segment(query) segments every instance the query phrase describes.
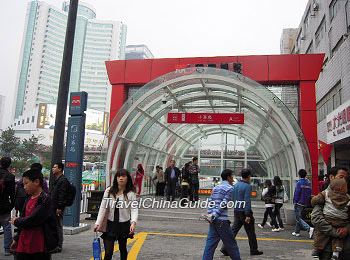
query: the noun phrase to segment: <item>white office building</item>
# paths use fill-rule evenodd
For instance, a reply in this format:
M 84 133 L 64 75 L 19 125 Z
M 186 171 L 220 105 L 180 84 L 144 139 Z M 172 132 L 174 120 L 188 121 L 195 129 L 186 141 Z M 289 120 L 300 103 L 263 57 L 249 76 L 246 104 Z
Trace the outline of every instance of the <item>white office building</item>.
M 20 57 L 15 95 L 15 99 L 12 118 L 18 118 L 27 112 L 35 110 L 40 103 L 56 104 L 58 91 L 65 38 L 66 26 L 69 6 L 69 2 L 64 2 L 61 9 L 40 1 L 32 1 L 28 5 Z M 84 91 L 88 92 L 88 108 L 103 111 L 109 111 L 111 87 L 109 83 L 105 66 L 105 60 L 125 59 L 126 26 L 121 22 L 96 20 L 96 10 L 88 4 L 79 1 L 78 16 L 77 18 L 69 92 Z

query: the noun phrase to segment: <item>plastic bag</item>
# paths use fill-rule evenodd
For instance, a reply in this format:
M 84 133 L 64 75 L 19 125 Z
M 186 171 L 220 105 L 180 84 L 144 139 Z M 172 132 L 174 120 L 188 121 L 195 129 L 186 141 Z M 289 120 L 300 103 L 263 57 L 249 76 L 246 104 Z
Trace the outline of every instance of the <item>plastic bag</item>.
M 95 236 L 92 243 L 93 251 L 93 259 L 96 260 L 102 260 L 102 256 L 101 247 L 100 238 L 98 238 L 97 233 L 98 232 L 95 232 Z

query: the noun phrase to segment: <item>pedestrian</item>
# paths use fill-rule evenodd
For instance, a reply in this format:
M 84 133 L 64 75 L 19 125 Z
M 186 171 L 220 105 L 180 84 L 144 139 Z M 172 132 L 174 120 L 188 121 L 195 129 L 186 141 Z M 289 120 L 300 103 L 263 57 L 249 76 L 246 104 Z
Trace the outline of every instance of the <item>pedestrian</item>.
M 175 160 L 171 160 L 170 162 L 170 166 L 166 169 L 164 175 L 167 188 L 167 200 L 169 201 L 171 196 L 171 200 L 173 201 L 175 200 L 176 190 L 176 184 L 178 183 L 180 175 L 180 170 L 176 167 L 175 166 Z
M 4 252 L 5 256 L 11 255 L 10 248 L 12 241 L 12 231 L 11 226 L 9 222 L 11 217 L 11 212 L 14 207 L 15 199 L 15 176 L 8 171 L 11 164 L 11 159 L 8 157 L 2 157 L 0 160 L 0 227 L 3 226 L 4 238 Z
M 183 168 L 182 170 L 181 177 L 181 205 L 184 206 L 188 200 L 189 181 L 189 171 L 190 167 L 188 163 L 186 163 Z
M 203 255 L 203 260 L 212 260 L 214 255 L 215 250 L 220 240 L 221 239 L 226 248 L 227 252 L 231 259 L 240 260 L 240 254 L 239 249 L 232 230 L 230 227 L 230 222 L 228 216 L 228 212 L 227 205 L 229 201 L 231 201 L 234 188 L 232 185 L 233 179 L 233 170 L 225 169 L 221 174 L 222 182 L 221 184 L 213 188 L 212 193 L 209 200 L 206 216 L 210 224 L 206 242 L 206 246 Z
M 195 157 L 192 160 L 192 164 L 190 170 L 190 201 L 195 202 L 193 201 L 198 201 L 199 197 L 198 198 L 199 182 L 199 177 L 200 169 L 198 165 L 198 159 L 199 158 Z
M 142 164 L 138 164 L 137 168 L 135 181 L 134 184 L 135 187 L 138 186 L 138 193 L 136 194 L 140 195 L 141 194 L 142 184 L 144 174 L 144 170 L 142 166 Z
M 264 251 L 259 251 L 255 231 L 255 221 L 251 207 L 251 198 L 252 188 L 250 184 L 251 173 L 250 169 L 243 169 L 241 172 L 242 179 L 237 183 L 235 184 L 233 193 L 232 198 L 234 206 L 234 219 L 232 227 L 234 238 L 237 234 L 243 225 L 247 234 L 250 248 L 250 255 L 262 255 Z M 224 244 L 220 251 L 225 255 L 229 255 Z
M 106 226 L 106 230 L 104 230 L 101 238 L 103 239 L 105 251 L 105 256 L 104 260 L 112 260 L 114 249 L 114 242 L 118 241 L 120 253 L 120 260 L 126 260 L 128 255 L 127 248 L 127 239 L 133 237 L 138 216 L 138 207 L 134 205 L 136 198 L 136 190 L 133 184 L 130 173 L 125 168 L 117 171 L 114 177 L 112 187 L 108 187 L 105 191 L 103 197 L 100 207 L 96 223 L 95 222 L 94 232 L 100 231 L 100 227 Z M 108 214 L 106 219 L 105 214 Z M 107 221 L 107 224 L 102 222 Z
M 279 231 L 279 227 L 276 221 L 276 219 L 273 210 L 274 210 L 276 194 L 276 186 L 273 186 L 271 181 L 270 180 L 266 180 L 265 182 L 265 186 L 262 192 L 262 197 L 264 198 L 265 204 L 265 210 L 263 219 L 261 224 L 257 224 L 259 228 L 263 229 L 265 224 L 266 224 L 268 216 L 270 216 L 271 220 L 271 226 L 273 227 L 272 231 L 274 232 L 278 232 Z
M 11 251 L 16 252 L 16 260 L 31 260 L 35 259 L 46 260 L 51 260 L 51 251 L 56 249 L 58 242 L 57 226 L 56 225 L 57 221 L 50 196 L 42 189 L 43 181 L 43 176 L 40 171 L 31 169 L 23 173 L 23 179 L 24 187 L 29 196 L 26 200 L 19 218 L 15 216 L 11 218 L 10 223 L 17 227 L 18 231 L 11 246 Z
M 279 176 L 275 176 L 273 182 L 273 183 L 276 188 L 276 195 L 274 212 L 273 213 L 276 219 L 276 221 L 279 225 L 279 231 L 283 231 L 284 229 L 284 225 L 282 220 L 280 211 L 283 206 L 285 195 L 286 193 L 285 188 Z M 273 224 L 271 223 L 270 223 L 271 225 Z
M 156 166 L 156 171 L 152 180 L 157 180 L 156 189 L 156 196 L 164 196 L 164 173 L 161 169 L 160 166 Z
M 317 196 L 313 197 L 311 202 L 313 207 L 317 204 L 324 205 L 323 214 L 327 222 L 331 224 L 335 229 L 345 227 L 347 227 L 349 220 L 349 213 L 350 207 L 348 206 L 350 201 L 350 195 L 347 194 L 347 183 L 345 179 L 333 179 L 330 183 L 329 187 L 326 191 L 320 192 Z M 344 246 L 345 238 L 333 237 L 328 234 L 323 232 L 316 229 L 317 231 L 315 239 L 313 244 L 314 248 L 312 254 L 313 258 L 319 258 L 320 255 L 329 241 L 331 241 L 332 245 L 332 260 L 339 260 L 339 253 L 343 250 Z
M 294 193 L 293 201 L 296 221 L 295 231 L 291 234 L 294 236 L 299 237 L 301 228 L 302 228 L 308 232 L 310 240 L 311 239 L 312 239 L 314 232 L 314 228 L 309 226 L 301 217 L 301 214 L 305 207 L 309 206 L 312 191 L 311 184 L 305 179 L 307 174 L 306 170 L 301 168 L 298 172 L 299 178 L 300 178 L 296 186 Z
M 67 179 L 64 175 L 63 173 L 64 167 L 63 163 L 59 162 L 56 162 L 52 168 L 52 172 L 55 176 L 55 180 L 51 186 L 50 184 L 50 193 L 54 208 L 56 212 L 57 218 L 58 236 L 59 234 L 58 246 L 56 252 L 58 253 L 62 251 L 63 239 L 63 217 L 64 211 L 67 201 L 67 188 L 68 184 L 69 184 Z
M 23 180 L 23 176 L 17 183 L 16 185 L 15 194 L 15 208 L 17 212 L 21 212 L 22 209 L 24 205 L 24 203 L 26 199 L 29 195 L 26 192 L 24 188 Z M 30 167 L 30 169 L 37 170 L 40 172 L 42 171 L 42 165 L 39 163 L 33 163 Z M 49 193 L 48 184 L 44 177 L 43 179 L 43 183 L 42 187 L 45 192 L 45 193 Z
M 314 226 L 318 232 L 322 232 L 333 237 L 345 238 L 345 242 L 344 247 L 342 251 L 339 255 L 339 260 L 346 260 L 350 259 L 350 240 L 349 231 L 348 227 L 341 227 L 334 230 L 334 229 L 331 223 L 327 222 L 323 212 L 324 210 L 324 205 L 320 204 L 316 204 L 313 209 L 311 216 L 311 221 Z M 332 167 L 327 175 L 328 175 L 329 182 L 335 179 L 345 179 L 349 187 L 350 181 L 349 177 L 348 179 L 347 169 L 344 168 Z M 319 260 L 330 260 L 333 254 L 331 242 L 328 242 L 324 249 L 319 255 Z M 326 191 L 331 189 L 327 187 Z

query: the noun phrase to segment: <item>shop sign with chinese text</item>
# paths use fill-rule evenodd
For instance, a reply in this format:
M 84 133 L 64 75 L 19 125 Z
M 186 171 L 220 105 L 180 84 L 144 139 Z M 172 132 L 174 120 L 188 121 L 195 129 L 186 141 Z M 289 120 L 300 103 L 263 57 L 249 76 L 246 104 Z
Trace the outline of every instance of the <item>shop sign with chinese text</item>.
M 340 106 L 332 112 L 331 113 L 327 115 L 327 143 L 330 144 L 350 136 L 350 101 L 349 101 L 344 104 Z
M 240 113 L 168 113 L 168 117 L 167 122 L 170 123 L 195 124 L 244 124 L 244 114 Z

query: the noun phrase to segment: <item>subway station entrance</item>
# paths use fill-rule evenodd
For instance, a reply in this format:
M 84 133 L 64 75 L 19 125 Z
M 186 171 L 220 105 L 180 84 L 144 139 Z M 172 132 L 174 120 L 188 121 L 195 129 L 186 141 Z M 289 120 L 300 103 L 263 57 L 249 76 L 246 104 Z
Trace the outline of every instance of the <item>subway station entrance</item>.
M 137 165 L 141 163 L 145 169 L 144 194 L 147 194 L 147 188 L 158 164 L 165 168 L 173 158 L 179 168 L 195 156 L 199 158 L 203 182 L 219 177 L 223 168 L 231 168 L 238 177 L 240 170 L 247 167 L 251 169 L 256 183 L 260 185 L 264 179 L 271 179 L 276 175 L 280 176 L 291 197 L 296 183 L 298 170 L 303 168 L 307 170 L 311 182 L 317 180 L 318 173 L 317 164 L 317 137 L 315 83 L 322 65 L 323 55 L 278 55 L 274 56 L 256 56 L 236 57 L 231 64 L 232 57 L 209 57 L 207 61 L 191 59 L 198 64 L 192 64 L 184 59 L 167 59 L 105 62 L 112 87 L 111 122 L 107 137 L 104 144 L 106 152 L 106 186 L 110 185 L 113 173 L 120 168 L 125 168 L 134 173 Z M 244 113 L 244 124 L 186 124 L 168 123 L 168 113 Z M 258 77 L 258 82 L 247 76 Z M 253 60 L 260 62 L 260 68 Z M 154 73 L 158 65 L 160 71 Z M 318 185 L 313 185 L 314 193 Z M 266 71 L 266 80 L 262 72 Z M 147 72 L 150 64 L 151 71 Z M 206 185 L 211 186 L 210 180 Z

